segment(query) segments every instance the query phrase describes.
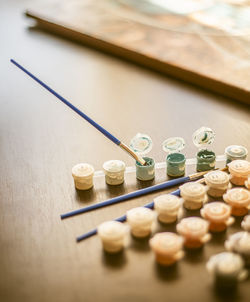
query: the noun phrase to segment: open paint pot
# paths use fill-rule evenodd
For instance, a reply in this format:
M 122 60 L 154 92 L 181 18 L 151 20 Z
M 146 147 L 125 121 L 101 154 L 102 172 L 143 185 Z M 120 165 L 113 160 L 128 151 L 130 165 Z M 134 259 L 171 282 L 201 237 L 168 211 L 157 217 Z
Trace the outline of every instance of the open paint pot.
M 206 204 L 201 210 L 201 216 L 210 222 L 209 229 L 210 231 L 215 232 L 220 232 L 226 230 L 226 228 L 230 225 L 234 223 L 234 219 L 231 215 L 231 207 L 227 205 L 222 202 L 213 202 Z
M 200 128 L 194 132 L 193 137 L 193 142 L 196 147 L 200 149 L 199 150 L 196 155 L 197 163 L 196 170 L 199 171 L 206 171 L 211 170 L 215 168 L 216 158 L 216 156 L 214 152 L 206 148 L 213 143 L 215 136 L 215 134 L 212 129 L 211 129 L 207 127 L 202 127 Z
M 234 188 L 232 189 L 227 191 L 227 193 L 223 195 L 223 200 L 231 206 L 231 211 L 232 215 L 237 216 L 243 216 L 247 214 L 250 204 L 250 191 L 246 189 L 242 188 Z
M 248 151 L 245 147 L 238 145 L 231 145 L 227 147 L 226 146 L 225 152 L 226 158 L 226 162 L 227 164 L 234 160 L 245 160 L 247 157 Z
M 245 160 L 234 160 L 228 164 L 230 175 L 231 173 L 231 177 L 230 181 L 235 185 L 244 186 L 246 181 L 248 180 L 248 176 L 250 175 L 250 162 Z
M 184 237 L 184 246 L 188 248 L 193 249 L 202 247 L 204 243 L 208 242 L 210 240 L 211 236 L 212 235 L 208 234 L 209 223 L 205 220 L 201 218 L 197 217 L 190 217 L 182 219 L 176 226 L 177 231 L 180 235 Z
M 185 164 L 186 160 L 185 156 L 181 153 L 180 152 L 185 146 L 185 142 L 183 138 L 179 137 L 171 137 L 164 141 L 162 145 L 163 150 L 168 154 L 166 158 L 166 172 L 168 176 L 175 177 L 179 177 L 184 175 L 185 173 Z
M 150 137 L 148 135 L 139 133 L 131 140 L 130 145 L 130 147 L 133 151 L 141 156 L 144 156 L 150 152 L 152 148 L 152 141 Z M 153 159 L 149 157 L 144 157 L 142 158 L 146 161 L 146 165 L 141 165 L 137 160 L 136 163 L 136 178 L 140 180 L 145 181 L 154 179 L 155 175 L 155 164 L 154 159 Z
M 174 233 L 168 232 L 162 232 L 164 233 L 159 233 L 150 239 L 150 245 L 155 254 L 156 261 L 161 265 L 165 266 L 169 266 L 174 264 L 174 263 L 184 257 L 184 253 L 182 249 L 183 243 L 183 238 Z

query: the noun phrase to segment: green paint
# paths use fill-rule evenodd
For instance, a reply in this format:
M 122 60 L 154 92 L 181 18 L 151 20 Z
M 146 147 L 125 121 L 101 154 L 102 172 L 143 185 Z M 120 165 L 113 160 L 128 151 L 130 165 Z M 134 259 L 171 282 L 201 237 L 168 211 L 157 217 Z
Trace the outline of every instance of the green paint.
M 214 169 L 215 165 L 216 156 L 214 152 L 206 149 L 203 149 L 198 152 L 196 156 L 197 158 L 197 171 L 205 171 Z
M 145 180 L 150 180 L 154 179 L 155 175 L 155 163 L 153 159 L 148 157 L 144 157 L 142 158 L 146 161 L 146 165 L 145 166 L 141 165 L 137 160 L 136 163 L 136 178 L 140 180 L 147 181 Z
M 186 159 L 184 155 L 180 153 L 171 153 L 167 156 L 166 160 L 167 168 L 167 175 L 168 175 L 172 177 L 179 177 L 184 175 L 185 173 L 185 163 Z

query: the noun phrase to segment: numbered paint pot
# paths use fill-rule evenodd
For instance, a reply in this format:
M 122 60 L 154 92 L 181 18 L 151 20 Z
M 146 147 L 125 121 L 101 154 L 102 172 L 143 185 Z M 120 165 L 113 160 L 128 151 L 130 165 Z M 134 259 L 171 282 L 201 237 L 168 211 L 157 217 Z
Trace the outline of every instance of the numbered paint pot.
M 193 142 L 196 147 L 200 149 L 199 150 L 196 155 L 197 162 L 197 166 L 196 168 L 198 172 L 201 171 L 206 171 L 214 169 L 216 161 L 216 156 L 214 152 L 210 150 L 207 149 L 208 146 L 213 143 L 215 136 L 215 134 L 212 129 L 211 129 L 207 127 L 202 127 L 197 130 L 194 133 L 192 139 L 193 137 Z
M 183 138 L 179 137 L 171 137 L 164 141 L 162 145 L 163 150 L 168 154 L 166 158 L 166 171 L 168 176 L 175 177 L 179 177 L 184 175 L 185 173 L 185 164 L 186 160 L 185 156 L 179 152 L 184 149 L 185 145 L 185 142 Z
M 180 194 L 182 198 L 184 207 L 187 209 L 192 210 L 200 209 L 207 200 L 207 196 L 206 191 L 207 191 L 207 187 L 199 183 L 195 182 L 188 182 L 190 183 L 186 183 L 181 186 L 180 187 Z
M 227 164 L 234 160 L 245 160 L 247 157 L 248 151 L 245 147 L 238 145 L 231 145 L 227 147 L 226 146 L 225 152 L 226 158 L 226 162 Z
M 127 211 L 127 222 L 130 226 L 131 232 L 134 237 L 141 238 L 149 236 L 151 234 L 153 223 L 155 219 L 155 213 L 151 209 L 143 207 L 137 207 Z
M 250 193 L 247 189 L 241 188 L 234 188 L 232 189 L 227 191 L 227 193 L 223 195 L 223 200 L 231 206 L 231 211 L 232 215 L 237 216 L 243 216 L 247 214 L 248 212 L 249 207 L 250 203 Z
M 154 208 L 157 213 L 158 217 L 158 220 L 163 223 L 172 223 L 176 221 L 179 214 L 181 210 L 181 202 L 180 198 L 174 195 L 168 194 L 164 194 L 154 198 Z
M 235 185 L 243 186 L 248 178 L 248 177 L 250 174 L 250 162 L 249 162 L 245 160 L 235 160 L 228 164 L 228 165 L 231 176 L 230 181 Z
M 156 260 L 160 265 L 167 266 L 172 265 L 178 261 L 179 260 L 183 258 L 184 254 L 183 249 L 182 251 L 183 243 L 183 238 L 174 233 L 169 232 L 165 232 L 163 233 L 159 233 L 152 237 L 149 242 L 151 248 L 154 252 Z
M 210 240 L 211 236 L 212 235 L 208 234 L 209 223 L 205 220 L 201 218 L 197 217 L 190 217 L 182 219 L 176 226 L 177 231 L 180 235 L 184 237 L 184 246 L 191 249 L 199 248 L 203 246 L 203 244 L 204 244 Z
M 119 185 L 123 183 L 124 182 L 124 178 L 125 164 L 123 161 L 119 160 L 108 160 L 110 161 L 106 161 L 103 165 L 103 169 L 104 169 L 106 183 L 110 185 Z
M 207 194 L 213 197 L 221 197 L 226 192 L 228 188 L 231 188 L 231 186 L 229 182 L 230 178 L 228 174 L 222 171 L 216 170 L 214 171 L 212 171 L 204 175 L 205 181 L 208 187 Z
M 231 215 L 231 207 L 227 205 L 222 202 L 213 202 L 205 205 L 201 210 L 201 216 L 210 222 L 209 229 L 210 231 L 215 232 L 220 232 L 226 230 L 227 227 L 234 223 L 234 219 Z
M 249 191 L 250 189 L 250 176 L 248 176 L 247 180 L 245 182 L 245 186 Z
M 143 156 L 147 154 L 151 151 L 152 147 L 152 141 L 150 137 L 148 135 L 139 133 L 131 140 L 130 144 L 130 148 L 135 152 L 141 156 Z M 136 163 L 136 178 L 140 180 L 145 181 L 154 179 L 155 175 L 155 160 L 149 157 L 144 157 L 142 158 L 146 161 L 146 165 L 141 165 L 137 160 Z
M 230 252 L 222 252 L 222 253 L 212 256 L 209 260 L 206 265 L 207 270 L 211 275 L 215 284 L 217 288 L 225 288 L 232 289 L 237 286 L 238 282 L 246 279 L 248 274 L 244 267 L 244 262 L 241 256 Z
M 107 252 L 112 253 L 116 253 L 120 251 L 124 248 L 128 231 L 128 227 L 121 223 L 122 222 L 114 221 L 107 221 L 98 226 L 97 231 L 98 229 L 98 234 L 101 240 L 103 245 L 103 249 Z
M 250 215 L 246 215 L 241 223 L 241 226 L 245 231 L 250 232 Z
M 93 181 L 94 169 L 92 165 L 85 163 L 81 163 L 76 165 L 72 168 L 72 176 L 73 176 L 76 189 L 81 190 L 87 190 L 93 187 Z
M 250 264 L 250 233 L 246 232 L 238 232 L 229 236 L 228 240 L 225 243 L 225 247 L 228 251 L 236 253 L 240 255 L 241 255 L 244 260 L 246 266 L 249 266 Z

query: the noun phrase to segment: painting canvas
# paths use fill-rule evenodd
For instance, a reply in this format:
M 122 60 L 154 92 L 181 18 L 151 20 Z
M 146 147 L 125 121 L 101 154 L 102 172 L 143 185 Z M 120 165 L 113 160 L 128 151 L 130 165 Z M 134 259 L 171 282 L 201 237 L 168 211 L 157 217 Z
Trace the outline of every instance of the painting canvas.
M 53 0 L 27 9 L 26 15 L 36 19 L 38 26 L 46 30 L 131 61 L 149 68 L 172 76 L 240 101 L 250 104 L 250 1 L 243 0 L 112 0 Z

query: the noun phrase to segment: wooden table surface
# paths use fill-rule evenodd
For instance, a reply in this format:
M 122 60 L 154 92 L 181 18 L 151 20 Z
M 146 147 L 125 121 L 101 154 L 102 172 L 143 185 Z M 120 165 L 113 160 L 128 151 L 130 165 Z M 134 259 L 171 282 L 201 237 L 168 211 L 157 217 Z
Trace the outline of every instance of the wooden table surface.
M 224 250 L 223 243 L 227 235 L 239 229 L 240 220 L 225 233 L 214 237 L 200 252 L 187 252 L 185 258 L 173 268 L 164 269 L 156 265 L 147 240 L 141 241 L 132 239 L 125 252 L 114 257 L 104 254 L 98 237 L 93 237 L 79 244 L 75 243 L 75 237 L 103 222 L 124 214 L 126 210 L 150 202 L 157 193 L 65 220 L 61 222 L 59 214 L 143 187 L 145 184 L 137 182 L 133 174 L 127 175 L 124 186 L 107 187 L 102 178 L 95 179 L 95 188 L 87 193 L 80 193 L 75 190 L 71 173 L 72 166 L 80 162 L 92 163 L 96 170 L 100 170 L 104 161 L 111 159 L 122 159 L 129 167 L 134 164 L 132 159 L 93 128 L 9 62 L 11 57 L 20 62 L 127 144 L 137 132 L 146 133 L 152 137 L 154 146 L 150 154 L 158 162 L 163 161 L 165 156 L 160 143 L 169 136 L 182 136 L 187 142 L 185 152 L 188 158 L 194 157 L 196 150 L 192 143 L 192 132 L 204 125 L 212 128 L 217 133 L 213 148 L 217 154 L 223 154 L 225 147 L 232 144 L 245 145 L 250 151 L 250 112 L 249 107 L 149 71 L 68 41 L 29 27 L 32 23 L 22 15 L 24 11 L 34 0 L 0 2 L 0 32 L 1 36 L 0 59 L 1 86 L 0 93 L 0 300 L 4 302 L 15 301 L 120 301 L 238 301 L 250 301 L 249 279 L 239 285 L 239 291 L 227 297 L 213 290 L 205 265 L 210 256 Z M 158 231 L 175 230 L 175 226 L 158 226 Z M 158 170 L 155 184 L 166 179 Z M 188 172 L 195 168 L 189 167 Z

